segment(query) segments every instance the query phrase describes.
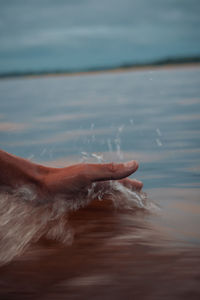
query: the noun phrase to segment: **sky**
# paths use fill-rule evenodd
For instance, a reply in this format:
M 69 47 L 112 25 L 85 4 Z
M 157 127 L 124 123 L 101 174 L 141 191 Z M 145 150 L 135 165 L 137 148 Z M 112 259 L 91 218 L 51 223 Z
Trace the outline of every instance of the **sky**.
M 150 62 L 171 57 L 200 56 L 200 0 L 194 0 L 78 0 L 0 0 L 0 73 L 52 70 L 76 70 L 99 67 L 116 66 L 121 64 Z

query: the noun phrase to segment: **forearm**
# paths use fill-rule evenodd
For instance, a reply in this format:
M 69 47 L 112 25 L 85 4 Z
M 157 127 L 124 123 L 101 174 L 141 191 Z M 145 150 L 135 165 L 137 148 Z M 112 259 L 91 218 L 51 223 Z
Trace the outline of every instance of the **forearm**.
M 0 150 L 0 188 L 1 188 L 5 187 L 16 188 L 23 185 L 29 185 L 36 186 L 37 188 L 41 186 L 43 181 L 43 178 L 48 169 L 42 166 L 35 164 L 34 164 L 27 160 L 18 157 L 7 153 L 7 152 Z

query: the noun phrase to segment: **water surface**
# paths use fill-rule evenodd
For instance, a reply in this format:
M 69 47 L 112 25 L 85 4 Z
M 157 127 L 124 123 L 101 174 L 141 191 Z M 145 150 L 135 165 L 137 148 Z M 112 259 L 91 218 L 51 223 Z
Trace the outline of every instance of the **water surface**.
M 124 161 L 128 159 L 137 159 L 140 163 L 140 168 L 134 176 L 143 181 L 149 203 L 156 203 L 156 209 L 150 211 L 119 209 L 114 208 L 111 202 L 95 201 L 83 208 L 69 214 L 67 226 L 70 230 L 72 239 L 69 245 L 51 238 L 41 238 L 38 242 L 33 241 L 23 253 L 1 268 L 0 296 L 4 299 L 120 299 L 132 299 L 136 297 L 140 299 L 199 299 L 200 261 L 199 249 L 200 241 L 199 229 L 200 225 L 199 181 L 200 167 L 200 68 L 182 68 L 157 70 L 69 77 L 49 77 L 45 78 L 0 80 L 0 147 L 7 151 L 34 161 L 57 167 L 80 161 Z M 36 219 L 40 220 L 39 214 L 35 212 Z M 28 206 L 27 213 L 31 213 Z

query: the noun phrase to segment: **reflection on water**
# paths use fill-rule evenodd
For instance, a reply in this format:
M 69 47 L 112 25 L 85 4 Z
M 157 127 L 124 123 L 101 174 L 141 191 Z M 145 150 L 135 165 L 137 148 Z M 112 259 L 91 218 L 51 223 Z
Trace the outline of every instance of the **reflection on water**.
M 101 161 L 138 159 L 140 163 L 140 169 L 135 176 L 144 182 L 144 189 L 147 193 L 149 203 L 157 203 L 161 210 L 127 209 L 127 205 L 116 208 L 111 200 L 103 201 L 93 201 L 75 211 L 62 211 L 62 206 L 58 201 L 56 210 L 43 206 L 34 208 L 27 204 L 10 199 L 9 203 L 1 199 L 1 214 L 5 217 L 9 212 L 8 206 L 12 208 L 13 218 L 11 223 L 18 233 L 10 235 L 4 219 L 4 229 L 7 233 L 8 248 L 6 253 L 13 253 L 10 246 L 17 247 L 18 240 L 35 240 L 24 252 L 0 269 L 0 299 L 133 299 L 137 297 L 141 299 L 199 299 L 200 261 L 199 249 L 200 239 L 199 167 L 200 163 L 200 111 L 200 68 L 188 69 L 147 71 L 69 77 L 7 80 L 0 81 L 0 147 L 8 151 L 27 158 L 54 166 L 60 166 L 80 161 Z M 120 203 L 127 204 L 131 199 L 130 194 L 121 202 L 125 193 L 115 194 Z M 20 224 L 19 217 L 25 212 L 25 218 Z M 49 216 L 55 216 L 53 222 L 49 223 Z M 66 238 L 71 244 L 61 243 Z M 60 232 L 62 238 L 55 241 Z M 36 227 L 41 234 L 35 234 Z
M 0 122 L 0 132 L 8 132 L 23 131 L 24 128 L 26 128 L 26 125 L 21 123 L 7 122 Z

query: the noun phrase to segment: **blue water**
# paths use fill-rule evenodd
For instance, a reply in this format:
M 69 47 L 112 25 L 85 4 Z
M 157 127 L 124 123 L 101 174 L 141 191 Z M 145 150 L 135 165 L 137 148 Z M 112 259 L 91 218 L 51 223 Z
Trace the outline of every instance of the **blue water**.
M 0 298 L 12 300 L 17 299 L 84 299 L 88 300 L 111 299 L 115 300 L 128 299 L 199 299 L 200 258 L 199 254 L 200 238 L 199 230 L 200 226 L 200 182 L 200 67 L 188 68 L 152 70 L 67 77 L 52 77 L 28 79 L 5 79 L 0 81 L 0 148 L 36 162 L 59 167 L 82 161 L 96 162 L 98 157 L 106 161 L 123 161 L 136 158 L 140 164 L 140 168 L 133 176 L 143 181 L 148 203 L 155 203 L 157 209 L 150 212 L 118 210 L 108 204 L 106 200 L 94 203 L 69 215 L 63 215 L 62 205 L 52 203 L 58 214 L 60 209 L 62 218 L 54 219 L 49 205 L 33 206 L 28 202 L 6 198 L 0 195 L 4 218 L 0 222 L 4 230 L 3 235 L 6 243 L 0 243 L 0 254 L 11 255 L 10 263 L 0 268 Z M 46 239 L 37 240 L 37 233 L 42 223 L 53 235 Z M 69 235 L 71 244 L 62 244 L 58 238 L 55 242 L 55 231 L 51 232 L 51 226 L 66 239 Z M 18 246 L 28 239 L 29 245 L 20 256 Z M 67 227 L 66 231 L 62 223 L 65 219 Z
M 149 187 L 159 186 L 163 187 L 176 185 L 180 183 L 188 185 L 199 185 L 199 155 L 200 143 L 199 139 L 200 127 L 200 105 L 199 101 L 200 89 L 200 70 L 196 69 L 145 71 L 105 75 L 76 77 L 41 78 L 30 80 L 26 79 L 4 80 L 0 82 L 0 110 L 1 114 L 0 131 L 0 146 L 9 152 L 13 152 L 17 155 L 41 161 L 53 161 L 57 159 L 68 157 L 68 161 L 81 160 L 83 151 L 89 153 L 90 159 L 92 153 L 104 153 L 104 160 L 114 159 L 118 161 L 128 159 L 138 159 L 141 163 L 140 171 L 138 176 L 146 174 L 145 185 Z M 110 158 L 109 152 L 113 153 Z
M 54 71 L 75 71 L 101 67 L 105 68 L 119 66 L 124 64 L 147 63 L 156 61 L 160 59 L 200 56 L 200 20 L 199 16 L 200 6 L 199 0 L 181 0 L 177 1 L 165 0 L 117 0 L 69 1 L 62 0 L 58 1 L 46 0 L 26 1 L 22 0 L 14 1 L 8 1 L 0 0 L 0 73 Z

